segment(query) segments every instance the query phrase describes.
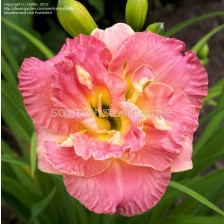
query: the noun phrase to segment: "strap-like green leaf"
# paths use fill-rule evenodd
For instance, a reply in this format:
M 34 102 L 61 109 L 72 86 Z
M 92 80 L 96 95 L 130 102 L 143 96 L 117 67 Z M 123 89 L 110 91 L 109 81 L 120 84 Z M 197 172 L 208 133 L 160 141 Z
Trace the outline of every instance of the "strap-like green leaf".
M 157 223 L 159 224 L 220 224 L 224 223 L 224 217 L 216 216 L 174 216 L 176 217 L 171 217 L 164 220 L 160 222 Z
M 215 205 L 199 194 L 191 189 L 183 185 L 173 181 L 170 181 L 169 184 L 169 186 L 181 191 L 185 193 L 194 198 L 203 204 L 215 211 L 224 216 L 224 212 Z
M 47 58 L 50 58 L 54 56 L 53 54 L 43 43 L 33 36 L 26 31 L 16 25 L 4 18 L 1 18 L 4 23 L 10 27 L 18 32 L 32 42 Z
M 224 107 L 222 107 L 217 109 L 216 109 L 201 119 L 199 121 L 199 125 L 201 125 L 208 121 L 209 120 L 216 115 L 221 112 L 223 113 L 224 109 Z
M 30 156 L 31 172 L 34 177 L 34 175 L 36 167 L 36 132 L 34 132 L 31 138 L 30 151 Z
M 169 29 L 169 30 L 165 32 L 164 36 L 170 36 L 174 34 L 175 34 L 185 28 L 199 21 L 209 18 L 217 16 L 221 16 L 224 15 L 224 11 L 216 11 L 218 12 L 214 12 L 202 15 L 185 21 L 180 23 L 173 27 Z
M 29 164 L 21 158 L 11 155 L 2 155 L 1 157 L 1 161 L 4 162 L 10 163 L 16 165 L 25 166 L 29 166 Z
M 54 188 L 44 199 L 38 202 L 33 205 L 32 204 L 31 210 L 32 218 L 35 218 L 36 217 L 48 206 L 52 199 L 56 191 L 56 188 Z
M 222 91 L 222 88 L 224 84 L 224 78 L 221 78 L 220 80 L 211 87 L 208 90 L 208 94 L 204 100 L 203 101 L 203 107 L 206 106 L 206 105 L 209 100 L 214 98 L 220 95 Z
M 16 77 L 13 73 L 13 72 L 10 67 L 6 61 L 4 56 L 2 54 L 1 57 L 1 62 L 2 68 L 1 70 L 4 77 L 7 82 L 11 85 L 11 89 L 15 91 L 18 91 L 18 87 L 16 86 L 18 86 L 17 82 Z
M 217 116 L 212 117 L 212 118 L 206 128 L 203 132 L 203 133 L 197 142 L 194 147 L 193 154 L 193 159 L 197 155 L 207 141 L 215 132 L 217 128 L 221 121 L 223 121 L 224 117 L 224 113 L 219 113 L 215 115 Z M 223 89 L 218 101 L 218 105 L 217 105 L 216 109 L 219 109 L 223 107 L 224 105 L 224 86 L 223 84 Z
M 214 29 L 207 34 L 200 40 L 198 41 L 192 49 L 192 51 L 195 51 L 197 53 L 208 40 L 215 34 L 224 28 L 224 24 L 223 24 L 219 26 Z
M 2 51 L 12 68 L 15 73 L 16 74 L 17 74 L 19 70 L 19 66 L 14 56 L 11 51 L 8 47 L 5 41 L 5 40 L 2 39 L 1 42 Z

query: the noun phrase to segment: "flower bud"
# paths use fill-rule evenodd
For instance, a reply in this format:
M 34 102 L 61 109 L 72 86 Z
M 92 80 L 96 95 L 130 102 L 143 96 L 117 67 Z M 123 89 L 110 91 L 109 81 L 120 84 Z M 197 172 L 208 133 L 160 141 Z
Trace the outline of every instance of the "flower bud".
M 97 26 L 95 22 L 92 17 L 87 10 L 80 2 L 73 0 L 59 0 L 58 3 L 57 15 L 60 22 L 62 26 L 72 37 L 77 36 L 81 33 L 84 34 L 89 35 Z
M 145 22 L 146 16 L 148 9 L 148 1 L 146 0 L 128 0 L 126 5 L 126 9 L 125 13 L 126 23 L 132 27 L 135 31 L 140 31 L 143 26 Z
M 151 31 L 151 32 L 159 35 L 163 35 L 164 33 L 164 23 L 160 22 L 158 22 L 156 23 L 150 24 L 147 28 L 147 30 Z
M 207 66 L 209 62 L 208 58 L 206 57 L 207 58 L 200 59 L 200 63 L 201 62 L 203 66 Z
M 199 59 L 203 59 L 207 57 L 209 53 L 209 47 L 207 43 L 206 42 L 198 52 L 197 55 Z

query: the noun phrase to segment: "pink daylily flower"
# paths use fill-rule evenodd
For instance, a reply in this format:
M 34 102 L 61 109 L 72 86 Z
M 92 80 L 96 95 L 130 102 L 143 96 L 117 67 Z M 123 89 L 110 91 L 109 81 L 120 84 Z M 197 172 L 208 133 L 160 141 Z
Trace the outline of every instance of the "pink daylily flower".
M 63 175 L 65 185 L 69 194 L 76 198 L 89 209 L 97 213 L 105 213 L 112 214 L 118 211 L 121 215 L 130 216 L 140 214 L 155 206 L 164 194 L 169 182 L 172 172 L 184 171 L 193 168 L 191 159 L 193 135 L 198 126 L 198 116 L 204 98 L 207 94 L 207 87 L 208 81 L 206 72 L 193 51 L 185 51 L 185 44 L 179 40 L 159 36 L 148 31 L 136 33 L 126 24 L 119 23 L 105 30 L 95 29 L 90 36 L 81 35 L 72 40 L 67 39 L 65 44 L 56 56 L 44 62 L 32 57 L 24 61 L 19 72 L 19 89 L 23 97 L 24 104 L 28 113 L 33 120 L 37 135 L 38 168 L 44 172 Z M 72 116 L 67 112 L 72 110 Z M 109 114 L 105 113 L 108 108 Z

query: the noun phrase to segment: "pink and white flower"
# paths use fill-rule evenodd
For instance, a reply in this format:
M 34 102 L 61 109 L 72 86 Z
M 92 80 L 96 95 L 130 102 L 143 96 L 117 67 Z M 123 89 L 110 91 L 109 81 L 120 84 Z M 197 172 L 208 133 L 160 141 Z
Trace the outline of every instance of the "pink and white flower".
M 191 159 L 193 134 L 198 126 L 198 116 L 203 100 L 207 93 L 207 74 L 193 51 L 185 51 L 185 44 L 177 39 L 161 37 L 148 31 L 136 34 L 128 25 L 119 23 L 105 30 L 95 29 L 90 36 L 81 35 L 72 40 L 68 39 L 59 53 L 54 57 L 44 62 L 32 57 L 24 61 L 19 72 L 19 89 L 23 97 L 25 107 L 33 120 L 37 135 L 38 168 L 44 172 L 63 175 L 65 185 L 69 193 L 76 198 L 89 209 L 97 213 L 105 213 L 112 214 L 117 211 L 123 216 L 133 216 L 144 212 L 156 205 L 165 192 L 172 173 L 192 169 L 192 163 Z M 52 116 L 52 110 L 63 110 L 76 109 L 73 117 L 65 116 Z M 145 116 L 144 111 L 155 111 L 156 109 L 165 110 L 171 110 L 170 116 L 155 115 Z M 114 110 L 114 115 L 106 116 L 104 109 Z M 77 111 L 91 111 L 87 116 Z M 97 114 L 92 113 L 93 109 L 99 110 Z M 128 112 L 136 112 L 131 116 Z M 118 111 L 123 115 L 119 116 Z

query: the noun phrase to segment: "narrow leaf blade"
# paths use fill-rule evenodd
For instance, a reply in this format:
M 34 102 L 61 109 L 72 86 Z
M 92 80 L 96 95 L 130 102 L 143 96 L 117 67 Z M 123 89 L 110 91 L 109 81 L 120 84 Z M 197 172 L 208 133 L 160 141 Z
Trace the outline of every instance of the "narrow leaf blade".
M 185 193 L 194 198 L 203 204 L 215 211 L 224 216 L 224 212 L 215 205 L 199 194 L 191 189 L 183 185 L 173 181 L 170 181 L 169 184 L 169 186 L 174 188 Z

